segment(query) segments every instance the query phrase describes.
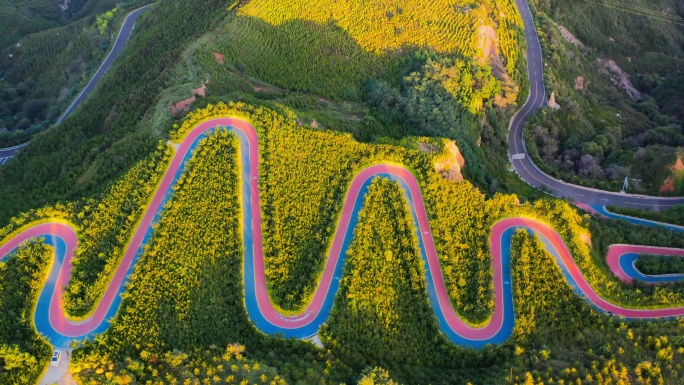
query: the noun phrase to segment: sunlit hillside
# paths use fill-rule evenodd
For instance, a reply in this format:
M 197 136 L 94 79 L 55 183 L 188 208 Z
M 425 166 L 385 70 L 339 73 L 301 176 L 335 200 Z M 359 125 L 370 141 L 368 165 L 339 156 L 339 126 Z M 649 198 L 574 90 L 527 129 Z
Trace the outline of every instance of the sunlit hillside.
M 260 18 L 276 26 L 291 20 L 307 20 L 319 23 L 334 23 L 344 30 L 366 51 L 381 52 L 387 49 L 397 49 L 410 45 L 430 47 L 440 52 L 471 51 L 477 25 L 485 22 L 488 17 L 488 8 L 492 5 L 504 8 L 513 2 L 506 0 L 497 5 L 492 2 L 485 2 L 473 8 L 472 2 L 460 0 L 416 1 L 381 1 L 337 0 L 333 1 L 317 0 L 286 2 L 271 0 L 259 0 L 248 2 L 237 14 Z M 510 15 L 502 14 L 502 18 L 508 17 L 517 18 L 517 12 L 510 12 Z
M 326 96 L 354 97 L 353 90 L 362 80 L 399 70 L 397 60 L 418 47 L 439 53 L 467 58 L 480 57 L 485 45 L 478 31 L 484 26 L 491 27 L 499 41 L 496 49 L 510 72 L 514 70 L 519 57 L 521 22 L 519 15 L 511 0 L 495 1 L 487 0 L 475 3 L 443 0 L 431 2 L 407 1 L 396 0 L 367 2 L 356 0 L 341 0 L 335 1 L 311 0 L 292 2 L 268 0 L 249 1 L 237 10 L 236 16 L 228 20 L 216 40 L 222 54 L 252 75 L 288 89 L 307 90 Z

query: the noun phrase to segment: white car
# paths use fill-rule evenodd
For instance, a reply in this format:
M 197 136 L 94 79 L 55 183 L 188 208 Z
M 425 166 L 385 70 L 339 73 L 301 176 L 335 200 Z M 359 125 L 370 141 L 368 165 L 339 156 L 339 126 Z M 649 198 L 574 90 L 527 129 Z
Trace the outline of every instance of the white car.
M 60 363 L 62 354 L 61 350 L 55 349 L 51 361 L 51 366 L 56 367 L 58 367 Z

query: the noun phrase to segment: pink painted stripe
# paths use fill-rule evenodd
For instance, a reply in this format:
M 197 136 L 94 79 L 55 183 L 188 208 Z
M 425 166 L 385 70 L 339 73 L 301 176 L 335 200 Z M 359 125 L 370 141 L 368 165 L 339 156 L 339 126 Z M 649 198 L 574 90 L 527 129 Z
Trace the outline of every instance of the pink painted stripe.
M 70 322 L 65 315 L 61 298 L 63 292 L 62 287 L 68 283 L 72 267 L 71 262 L 77 243 L 76 233 L 68 225 L 57 222 L 37 225 L 22 232 L 0 248 L 0 256 L 4 256 L 22 242 L 39 235 L 52 234 L 61 236 L 67 242 L 67 254 L 60 272 L 49 310 L 50 322 L 56 331 L 66 336 L 82 336 L 93 330 L 100 324 L 111 305 L 140 246 L 146 233 L 161 205 L 162 201 L 193 142 L 205 132 L 219 126 L 227 126 L 242 132 L 247 138 L 252 180 L 250 189 L 252 217 L 251 229 L 253 237 L 256 294 L 259 308 L 265 318 L 274 325 L 286 329 L 298 328 L 312 322 L 321 309 L 331 287 L 335 267 L 340 258 L 345 233 L 349 226 L 355 203 L 361 196 L 361 189 L 367 180 L 379 174 L 389 174 L 401 178 L 405 183 L 413 200 L 416 217 L 418 221 L 418 234 L 422 239 L 438 301 L 438 306 L 451 329 L 463 337 L 472 340 L 485 340 L 494 336 L 501 328 L 504 316 L 502 259 L 507 250 L 502 250 L 501 238 L 504 231 L 511 228 L 524 227 L 535 230 L 548 239 L 561 257 L 561 261 L 586 297 L 599 308 L 621 316 L 636 318 L 648 318 L 678 316 L 684 314 L 684 308 L 648 309 L 627 309 L 611 304 L 599 297 L 583 277 L 559 235 L 545 224 L 528 218 L 511 218 L 502 220 L 494 224 L 490 237 L 492 251 L 494 299 L 494 309 L 490 321 L 483 328 L 473 328 L 460 319 L 451 306 L 431 233 L 427 214 L 418 182 L 410 171 L 400 166 L 382 164 L 369 167 L 363 170 L 354 178 L 346 195 L 342 211 L 320 282 L 309 305 L 301 314 L 293 316 L 282 316 L 272 305 L 268 295 L 265 274 L 265 264 L 262 246 L 261 213 L 258 179 L 259 152 L 257 133 L 248 121 L 232 118 L 217 118 L 202 123 L 193 128 L 184 139 L 172 160 L 127 247 L 121 262 L 92 316 L 83 322 Z M 664 248 L 617 245 L 608 252 L 609 265 L 619 277 L 619 271 L 615 270 L 614 256 L 626 252 L 647 252 L 655 255 Z M 667 255 L 674 255 L 673 249 L 667 249 Z M 675 251 L 684 255 L 684 250 Z
M 631 284 L 633 280 L 622 268 L 619 262 L 621 257 L 626 254 L 644 254 L 664 256 L 679 256 L 684 257 L 684 249 L 669 248 L 665 247 L 644 246 L 632 245 L 616 244 L 610 246 L 606 258 L 607 263 L 611 271 L 619 278 L 623 281 Z
M 592 208 L 589 204 L 579 202 L 575 202 L 574 205 L 593 215 L 600 215 L 597 211 Z

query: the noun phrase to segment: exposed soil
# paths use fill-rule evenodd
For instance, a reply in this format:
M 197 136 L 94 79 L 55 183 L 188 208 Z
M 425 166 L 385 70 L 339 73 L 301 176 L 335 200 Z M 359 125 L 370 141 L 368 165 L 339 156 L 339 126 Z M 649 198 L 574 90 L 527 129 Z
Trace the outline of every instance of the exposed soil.
M 569 31 L 564 27 L 560 25 L 557 25 L 562 37 L 567 41 L 572 44 L 576 46 L 583 46 L 582 42 L 578 39 Z
M 195 101 L 197 96 L 206 97 L 207 91 L 206 83 L 201 85 L 203 86 L 193 89 L 193 95 L 190 97 L 180 101 L 174 104 L 171 108 L 171 113 L 173 117 L 177 117 L 181 114 L 188 111 L 189 106 Z
M 592 244 L 591 235 L 588 233 L 582 233 L 580 236 L 581 239 L 584 243 L 589 245 L 590 247 Z
M 440 151 L 439 147 L 433 144 L 424 142 L 419 142 L 417 145 L 419 151 L 423 152 L 424 153 L 428 153 L 432 154 Z
M 501 95 L 496 95 L 494 102 L 497 107 L 504 108 L 514 103 L 518 93 L 518 88 L 507 72 L 500 55 L 498 36 L 492 26 L 482 25 L 477 29 L 478 39 L 478 45 L 481 55 L 479 59 L 483 64 L 490 64 L 493 76 L 502 82 L 504 90 Z
M 205 97 L 207 92 L 207 89 L 206 84 L 201 85 L 203 86 L 193 89 L 193 94 L 197 96 L 200 96 Z
M 587 85 L 586 79 L 582 76 L 577 76 L 579 77 L 575 78 L 575 84 L 574 88 L 577 90 L 584 90 L 586 87 L 586 83 Z
M 641 93 L 634 87 L 629 79 L 629 77 L 617 64 L 614 60 L 610 59 L 603 59 L 599 58 L 598 61 L 605 71 L 610 77 L 614 85 L 626 92 L 632 100 L 638 100 L 642 98 Z
M 676 176 L 684 172 L 684 162 L 682 159 L 682 155 L 678 153 L 677 160 L 674 165 L 670 166 L 670 169 L 672 173 L 671 177 L 666 178 L 659 190 L 660 193 L 675 193 L 675 188 L 674 184 Z
M 221 54 L 217 52 L 213 52 L 213 54 L 216 60 L 219 64 L 224 64 L 224 55 Z
M 555 97 L 555 92 L 551 92 L 551 94 L 548 103 L 548 107 L 554 109 L 554 110 L 558 110 L 562 107 L 556 102 Z
M 465 161 L 459 149 L 454 141 L 445 141 L 444 151 L 446 158 L 440 161 L 436 161 L 434 164 L 435 170 L 443 177 L 448 180 L 459 182 L 464 179 L 460 169 L 465 165 Z
M 483 25 L 478 28 L 477 32 L 479 41 L 478 45 L 482 53 L 482 57 L 487 63 L 491 65 L 493 75 L 499 80 L 506 72 L 504 65 L 498 53 L 498 38 L 494 29 L 492 26 Z
M 253 89 L 257 92 L 270 93 L 283 93 L 286 92 L 282 89 L 276 86 L 267 84 L 252 84 Z

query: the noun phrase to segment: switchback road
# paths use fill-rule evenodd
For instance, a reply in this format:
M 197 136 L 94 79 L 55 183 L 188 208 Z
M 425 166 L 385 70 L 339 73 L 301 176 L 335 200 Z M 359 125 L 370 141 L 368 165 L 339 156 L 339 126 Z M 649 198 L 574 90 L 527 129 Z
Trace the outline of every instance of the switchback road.
M 263 249 L 259 175 L 259 149 L 257 132 L 251 124 L 241 119 L 219 117 L 199 123 L 182 139 L 152 199 L 126 247 L 120 263 L 91 316 L 84 321 L 73 322 L 65 315 L 62 300 L 63 291 L 71 276 L 72 260 L 79 239 L 73 225 L 62 220 L 34 223 L 24 227 L 0 242 L 0 261 L 7 257 L 23 243 L 32 239 L 41 239 L 55 249 L 55 258 L 46 283 L 40 293 L 34 316 L 36 330 L 57 347 L 67 348 L 71 341 L 93 336 L 105 331 L 116 314 L 121 302 L 121 294 L 138 258 L 155 232 L 155 224 L 163 214 L 181 176 L 200 141 L 218 129 L 229 129 L 239 139 L 242 237 L 244 255 L 243 272 L 245 304 L 250 319 L 258 329 L 267 334 L 289 337 L 306 338 L 316 334 L 331 312 L 349 248 L 368 187 L 374 178 L 387 178 L 397 182 L 404 192 L 417 234 L 418 248 L 425 265 L 428 297 L 441 331 L 455 344 L 479 349 L 488 344 L 501 344 L 511 336 L 515 322 L 510 259 L 511 241 L 516 229 L 526 229 L 538 235 L 549 254 L 554 257 L 570 286 L 592 306 L 599 310 L 628 318 L 651 318 L 683 316 L 684 307 L 665 307 L 658 309 L 642 309 L 626 308 L 603 299 L 585 279 L 560 235 L 548 225 L 531 218 L 505 218 L 493 224 L 489 241 L 492 253 L 493 291 L 494 308 L 491 319 L 483 327 L 472 327 L 460 318 L 450 303 L 418 181 L 408 169 L 395 164 L 376 164 L 363 169 L 354 177 L 344 199 L 344 203 L 318 285 L 308 306 L 299 315 L 282 315 L 271 303 L 267 287 Z M 670 249 L 630 245 L 619 245 L 608 249 L 609 266 L 620 279 L 641 279 L 630 268 L 631 256 L 643 253 L 684 256 L 684 249 Z

